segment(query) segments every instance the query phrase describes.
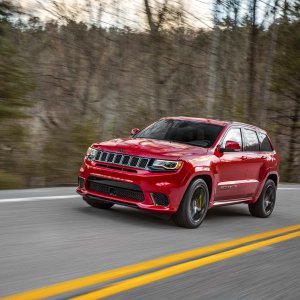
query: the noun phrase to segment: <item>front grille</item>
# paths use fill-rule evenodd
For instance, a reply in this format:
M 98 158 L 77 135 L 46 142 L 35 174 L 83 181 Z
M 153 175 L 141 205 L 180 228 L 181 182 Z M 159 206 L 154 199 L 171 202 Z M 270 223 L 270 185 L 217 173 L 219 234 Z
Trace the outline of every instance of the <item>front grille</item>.
M 144 199 L 144 195 L 139 186 L 134 184 L 123 182 L 112 180 L 108 180 L 98 177 L 93 176 L 88 178 L 87 183 L 87 189 L 107 195 L 124 199 L 139 201 L 143 201 Z
M 97 163 L 96 166 L 99 166 L 103 168 L 107 168 L 117 170 L 133 173 L 137 173 L 137 170 L 132 169 L 120 166 L 108 165 L 110 164 Z
M 95 161 L 120 165 L 122 166 L 126 166 L 141 169 L 146 169 L 148 166 L 151 160 L 151 158 L 147 158 L 136 156 L 121 154 L 112 152 L 104 151 L 98 151 L 98 152 L 95 157 Z
M 168 206 L 169 204 L 169 202 L 168 198 L 165 194 L 159 193 L 151 193 L 152 198 L 155 203 L 155 205 L 162 206 Z

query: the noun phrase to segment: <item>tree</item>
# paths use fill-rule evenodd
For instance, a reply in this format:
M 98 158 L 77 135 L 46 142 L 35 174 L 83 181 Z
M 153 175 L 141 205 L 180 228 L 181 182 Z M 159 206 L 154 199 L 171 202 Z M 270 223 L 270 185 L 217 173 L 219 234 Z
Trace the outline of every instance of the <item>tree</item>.
M 283 162 L 283 175 L 287 181 L 296 181 L 299 174 L 298 170 L 300 166 L 299 156 L 300 146 L 299 136 L 300 132 L 300 92 L 299 88 L 300 84 L 300 1 L 298 0 L 291 10 L 291 22 L 285 17 L 278 26 L 278 34 L 277 53 L 275 57 L 272 80 L 272 90 L 277 96 L 277 101 L 271 105 L 270 110 L 276 113 L 274 120 L 279 127 L 279 133 L 283 136 L 287 150 Z
M 24 113 L 19 109 L 26 105 L 27 107 L 28 103 L 24 98 L 24 96 L 29 89 L 29 85 L 23 70 L 20 66 L 18 60 L 17 52 L 12 43 L 7 39 L 7 32 L 12 29 L 9 19 L 12 15 L 17 13 L 18 11 L 9 1 L 1 1 L 0 4 L 0 120 L 8 118 L 14 118 L 23 117 Z
M 219 48 L 220 44 L 220 30 L 219 26 L 218 26 L 220 22 L 219 17 L 219 13 L 221 2 L 220 0 L 214 0 L 213 5 L 213 21 L 214 25 L 211 36 L 212 36 L 211 43 L 209 61 L 208 87 L 207 100 L 207 108 L 206 108 L 208 116 L 211 117 L 215 114 L 213 112 L 215 101 L 216 92 L 217 74 L 217 65 L 218 61 L 217 52 Z
M 163 46 L 167 41 L 166 37 L 162 36 L 163 27 L 169 23 L 169 25 L 174 22 L 180 22 L 181 16 L 181 12 L 173 7 L 169 4 L 168 0 L 164 0 L 160 8 L 157 8 L 156 18 L 154 14 L 154 9 L 150 5 L 149 0 L 144 0 L 145 10 L 147 18 L 149 28 L 150 36 L 150 45 L 153 50 L 152 55 L 152 65 L 154 84 L 154 118 L 157 118 L 163 116 L 164 112 L 162 100 L 162 89 L 164 85 L 168 82 L 174 73 L 178 66 L 173 66 L 169 73 L 164 71 L 160 62 L 164 51 Z
M 22 147 L 17 147 L 24 141 L 25 133 L 20 123 L 15 120 L 26 116 L 24 112 L 23 108 L 30 105 L 30 101 L 27 100 L 25 96 L 30 89 L 30 85 L 28 80 L 28 76 L 22 68 L 17 51 L 13 44 L 9 39 L 9 35 L 14 29 L 10 21 L 10 17 L 15 17 L 19 12 L 17 8 L 12 5 L 9 1 L 0 1 L 0 134 L 1 138 L 0 143 L 0 187 L 15 187 L 25 185 L 22 179 L 18 174 L 10 175 L 11 171 L 20 166 L 17 161 L 23 157 L 15 150 Z M 23 143 L 23 155 L 25 147 Z
M 250 28 L 249 33 L 249 41 L 248 58 L 247 56 L 248 64 L 248 77 L 247 102 L 247 106 L 248 122 L 255 120 L 255 88 L 257 73 L 255 61 L 256 60 L 257 46 L 258 34 L 257 13 L 258 9 L 257 5 L 258 1 L 256 0 L 250 0 L 249 8 L 250 12 L 249 25 Z

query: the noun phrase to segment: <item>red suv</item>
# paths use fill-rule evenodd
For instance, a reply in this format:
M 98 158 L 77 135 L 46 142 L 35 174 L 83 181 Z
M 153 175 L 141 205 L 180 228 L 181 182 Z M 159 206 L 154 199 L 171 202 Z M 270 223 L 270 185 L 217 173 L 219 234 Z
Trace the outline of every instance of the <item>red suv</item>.
M 248 204 L 251 215 L 264 218 L 270 216 L 274 208 L 279 177 L 278 174 L 279 158 L 265 131 L 254 126 L 235 122 L 229 122 L 197 118 L 179 117 L 169 117 L 161 119 L 142 130 L 132 129 L 131 137 L 111 140 L 106 142 L 93 144 L 88 150 L 79 173 L 79 184 L 77 191 L 89 205 L 98 208 L 107 209 L 117 204 L 138 208 L 157 213 L 172 214 L 172 218 L 177 225 L 189 228 L 196 228 L 201 224 L 209 208 L 217 206 L 244 203 Z

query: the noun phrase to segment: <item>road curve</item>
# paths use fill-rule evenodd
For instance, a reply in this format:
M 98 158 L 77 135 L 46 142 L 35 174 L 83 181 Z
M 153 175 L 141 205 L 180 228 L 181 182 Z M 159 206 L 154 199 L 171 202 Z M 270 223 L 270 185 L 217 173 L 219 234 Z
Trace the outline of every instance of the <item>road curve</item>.
M 199 229 L 191 230 L 175 227 L 167 217 L 159 217 L 138 210 L 117 206 L 108 211 L 97 210 L 86 205 L 74 192 L 75 188 L 56 188 L 0 191 L 0 296 L 22 292 L 85 276 L 192 249 L 224 242 L 267 231 L 300 223 L 300 185 L 280 185 L 275 210 L 269 219 L 259 219 L 250 216 L 246 205 L 229 206 L 210 210 L 206 219 Z M 210 264 L 170 277 L 115 294 L 110 299 L 300 299 L 300 237 L 257 249 L 247 253 Z M 74 291 L 52 299 L 62 299 L 77 296 L 78 292 Z M 91 288 L 79 292 L 91 292 Z M 103 284 L 92 289 L 102 288 Z

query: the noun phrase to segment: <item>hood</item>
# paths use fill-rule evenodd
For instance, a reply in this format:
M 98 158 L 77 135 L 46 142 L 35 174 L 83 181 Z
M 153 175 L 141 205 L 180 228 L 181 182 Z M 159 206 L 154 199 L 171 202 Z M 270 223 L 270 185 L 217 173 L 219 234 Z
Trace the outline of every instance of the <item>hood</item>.
M 93 144 L 93 147 L 99 149 L 114 152 L 125 154 L 148 157 L 153 158 L 174 159 L 178 159 L 183 157 L 187 155 L 204 155 L 207 153 L 207 149 L 195 146 L 173 142 L 160 140 L 139 138 L 123 138 L 119 139 L 115 139 L 108 141 L 100 143 Z

